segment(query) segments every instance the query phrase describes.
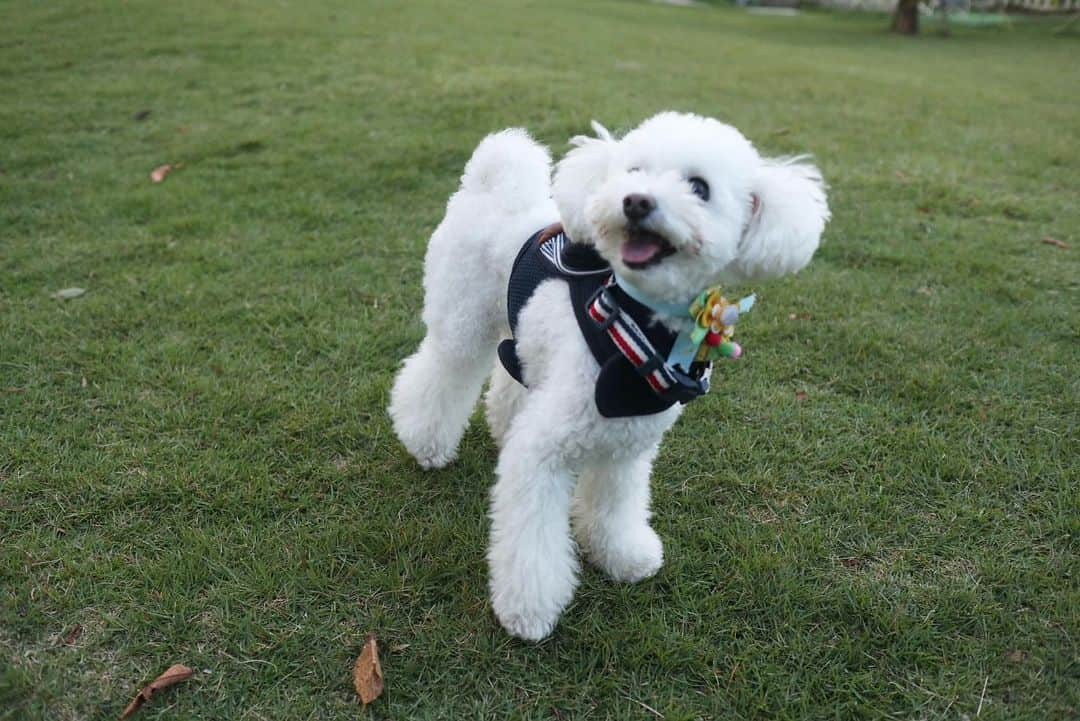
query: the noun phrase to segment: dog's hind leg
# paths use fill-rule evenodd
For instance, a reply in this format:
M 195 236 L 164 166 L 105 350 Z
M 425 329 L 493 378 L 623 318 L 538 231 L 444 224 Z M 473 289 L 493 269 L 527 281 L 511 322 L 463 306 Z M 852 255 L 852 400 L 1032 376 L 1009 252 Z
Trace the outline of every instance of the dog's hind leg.
M 451 245 L 455 238 L 443 224 L 432 239 L 425 266 L 425 300 L 423 316 L 427 332 L 416 353 L 406 359 L 392 389 L 389 410 L 396 435 L 423 468 L 442 468 L 456 457 L 457 449 L 493 360 L 503 321 L 498 295 L 503 290 L 494 280 L 471 283 Z
M 573 508 L 574 530 L 579 543 L 590 561 L 615 580 L 635 582 L 654 575 L 663 564 L 663 549 L 661 540 L 649 524 L 650 480 L 651 468 L 658 446 L 645 453 L 627 458 L 613 458 L 591 464 L 581 473 L 576 489 Z
M 396 435 L 423 468 L 441 468 L 454 460 L 461 439 L 481 390 L 495 345 L 478 338 L 477 346 L 464 355 L 448 353 L 438 334 L 429 332 L 415 354 L 406 359 L 392 390 L 389 410 Z
M 444 219 L 429 241 L 424 267 L 424 322 L 428 331 L 417 352 L 407 359 L 393 386 L 389 410 L 396 434 L 416 460 L 426 468 L 441 467 L 452 461 L 494 357 L 498 340 L 507 330 L 505 294 L 511 265 L 522 242 L 557 215 L 548 195 L 549 157 L 546 149 L 532 141 L 523 130 L 508 130 L 488 136 L 478 147 L 466 166 L 460 190 L 451 197 Z

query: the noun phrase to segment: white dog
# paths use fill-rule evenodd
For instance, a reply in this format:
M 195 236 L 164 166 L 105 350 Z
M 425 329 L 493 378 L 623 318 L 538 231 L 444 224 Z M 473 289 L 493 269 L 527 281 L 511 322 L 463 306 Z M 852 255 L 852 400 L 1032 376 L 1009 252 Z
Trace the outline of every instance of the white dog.
M 650 472 L 662 435 L 680 416 L 682 403 L 707 389 L 708 369 L 702 362 L 674 365 L 669 354 L 696 323 L 686 309 L 707 287 L 797 272 L 810 261 L 830 214 L 818 169 L 797 159 L 765 160 L 737 130 L 712 118 L 662 112 L 618 140 L 595 122 L 596 138 L 577 137 L 552 176 L 549 152 L 517 128 L 484 138 L 465 168 L 463 178 L 428 246 L 424 271 L 426 337 L 395 378 L 389 410 L 398 438 L 425 469 L 451 463 L 486 377 L 491 376 L 485 407 L 491 431 L 501 449 L 491 503 L 490 590 L 495 614 L 509 633 L 533 641 L 548 636 L 574 593 L 579 568 L 577 548 L 615 580 L 633 582 L 655 575 L 664 560 L 661 540 L 650 526 Z M 611 328 L 617 327 L 636 344 L 629 353 Z M 512 269 L 516 285 L 507 301 Z M 546 262 L 547 278 L 535 275 Z

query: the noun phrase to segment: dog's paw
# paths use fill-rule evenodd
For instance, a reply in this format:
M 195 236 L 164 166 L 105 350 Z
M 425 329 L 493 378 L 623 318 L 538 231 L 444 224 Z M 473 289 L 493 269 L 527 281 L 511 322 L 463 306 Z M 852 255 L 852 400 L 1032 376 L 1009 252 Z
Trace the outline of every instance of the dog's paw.
M 493 584 L 493 589 L 500 589 L 492 594 L 492 608 L 499 622 L 508 633 L 519 638 L 530 641 L 539 641 L 551 634 L 563 612 L 571 601 L 575 583 L 572 578 L 563 583 L 557 582 L 554 575 L 531 574 L 527 577 L 504 578 L 503 582 Z
M 557 618 L 546 618 L 534 615 L 520 614 L 513 614 L 505 615 L 496 610 L 496 615 L 500 623 L 507 632 L 514 636 L 527 641 L 538 642 L 550 635 L 556 624 Z
M 406 449 L 422 468 L 429 470 L 442 468 L 454 461 L 457 455 L 457 438 L 447 438 L 438 427 L 416 428 L 395 422 L 395 432 Z
M 599 542 L 590 543 L 590 560 L 614 580 L 632 583 L 654 576 L 663 565 L 663 543 L 656 533 L 649 525 L 642 525 L 612 535 Z
M 457 452 L 456 448 L 450 449 L 435 447 L 425 447 L 416 449 L 409 449 L 411 454 L 420 466 L 426 470 L 440 469 L 448 465 L 456 459 Z

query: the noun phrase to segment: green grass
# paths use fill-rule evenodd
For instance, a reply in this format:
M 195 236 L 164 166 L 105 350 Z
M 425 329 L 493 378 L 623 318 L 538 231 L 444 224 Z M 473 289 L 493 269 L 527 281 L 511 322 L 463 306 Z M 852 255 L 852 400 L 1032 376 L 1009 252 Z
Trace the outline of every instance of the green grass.
M 0 719 L 114 719 L 139 686 L 176 661 L 200 672 L 139 711 L 142 719 L 652 719 L 752 719 L 1070 719 L 1080 710 L 1078 553 L 1080 369 L 1080 101 L 1077 39 L 1052 35 L 1057 22 L 954 31 L 952 39 L 890 37 L 880 16 L 755 17 L 732 9 L 625 2 L 219 2 L 3 3 L 0 65 Z M 450 469 L 423 475 L 394 440 L 384 410 L 394 368 L 419 340 L 420 255 L 471 150 L 486 131 L 523 124 L 558 151 L 594 117 L 619 130 L 668 107 L 727 118 L 768 153 L 814 152 L 830 184 L 834 217 L 816 261 L 796 278 L 756 287 L 761 301 L 739 332 L 748 352 L 670 433 L 655 471 L 655 525 L 666 542 L 667 566 L 639 586 L 614 585 L 591 568 L 553 637 L 537 647 L 507 638 L 486 603 L 485 508 L 496 452 L 479 417 Z M 387 693 L 362 713 L 351 688 L 351 664 L 369 630 L 383 641 Z M 184 162 L 162 185 L 149 183 L 151 168 Z M 49 294 L 73 285 L 89 292 L 62 302 Z

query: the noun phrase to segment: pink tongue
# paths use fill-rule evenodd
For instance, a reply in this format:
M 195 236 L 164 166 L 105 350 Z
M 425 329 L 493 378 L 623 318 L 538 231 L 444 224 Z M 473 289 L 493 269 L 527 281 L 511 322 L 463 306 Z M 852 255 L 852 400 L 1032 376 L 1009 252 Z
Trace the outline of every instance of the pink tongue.
M 642 238 L 629 238 L 623 244 L 621 248 L 621 256 L 624 262 L 641 264 L 649 261 L 660 252 L 661 248 L 659 243 L 653 240 Z

